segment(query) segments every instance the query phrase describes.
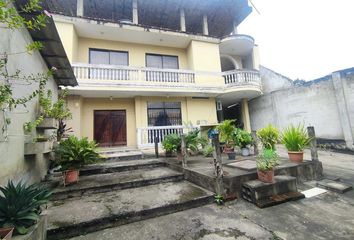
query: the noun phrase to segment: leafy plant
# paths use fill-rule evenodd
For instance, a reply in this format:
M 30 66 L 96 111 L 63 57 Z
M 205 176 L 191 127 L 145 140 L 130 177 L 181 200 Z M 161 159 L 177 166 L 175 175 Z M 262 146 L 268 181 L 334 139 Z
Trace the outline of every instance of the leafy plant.
M 216 128 L 219 132 L 220 136 L 220 141 L 225 143 L 227 147 L 232 147 L 234 146 L 233 135 L 234 132 L 236 128 L 235 128 L 234 124 L 235 120 L 225 120 L 219 124 Z
M 203 156 L 207 157 L 212 156 L 213 150 L 214 152 L 214 148 L 213 146 L 209 144 L 210 145 L 205 146 L 202 150 Z
M 279 156 L 278 155 L 275 150 L 265 148 L 258 157 L 257 160 L 257 169 L 259 169 L 261 171 L 266 171 L 271 170 L 277 165 Z
M 90 141 L 86 138 L 79 139 L 74 136 L 70 136 L 69 138 L 60 142 L 59 146 L 54 150 L 57 155 L 57 163 L 61 165 L 63 170 L 74 169 L 80 169 L 83 165 L 95 163 L 100 160 L 100 156 L 97 150 L 97 145 L 94 141 Z
M 253 140 L 251 134 L 246 131 L 239 128 L 236 128 L 233 136 L 235 144 L 242 148 L 246 148 L 247 146 L 253 142 Z
M 163 142 L 162 140 L 162 145 L 166 152 L 177 152 L 178 149 L 179 151 L 181 144 L 181 139 L 179 135 L 177 134 L 170 134 L 165 136 Z
M 307 132 L 305 128 L 301 123 L 297 126 L 295 126 L 291 124 L 283 131 L 281 138 L 283 144 L 284 144 L 288 151 L 294 151 L 299 152 L 303 151 L 305 147 L 309 145 L 311 138 L 309 138 Z
M 42 115 L 40 116 L 33 122 L 28 122 L 24 123 L 23 128 L 26 134 L 27 133 L 31 133 L 36 127 L 42 123 L 44 119 Z
M 221 205 L 225 204 L 224 203 L 224 197 L 222 195 L 218 194 L 214 196 L 214 201 L 215 199 L 216 204 Z
M 60 142 L 65 135 L 69 133 L 72 133 L 73 131 L 71 127 L 67 127 L 67 124 L 63 121 L 65 120 L 59 120 L 58 128 L 57 133 L 57 141 L 59 141 Z
M 187 149 L 194 152 L 197 152 L 200 144 L 201 146 L 205 143 L 205 139 L 199 136 L 199 128 L 195 130 L 191 131 L 185 135 Z M 165 136 L 163 142 L 162 140 L 162 145 L 166 152 L 176 152 L 181 150 L 181 136 L 177 134 L 170 134 Z
M 263 148 L 276 150 L 275 149 L 275 144 L 279 142 L 279 134 L 280 136 L 278 129 L 269 124 L 269 125 L 264 128 L 257 131 L 257 135 L 261 142 L 263 146 Z
M 14 227 L 16 232 L 20 234 L 25 234 L 28 232 L 28 228 L 33 225 L 38 221 L 41 210 L 41 206 L 47 203 L 51 195 L 51 191 L 48 189 L 38 184 L 27 186 L 21 182 L 16 185 L 14 185 L 12 181 L 9 181 L 6 187 L 0 187 L 0 191 L 3 195 L 0 195 L 0 227 Z

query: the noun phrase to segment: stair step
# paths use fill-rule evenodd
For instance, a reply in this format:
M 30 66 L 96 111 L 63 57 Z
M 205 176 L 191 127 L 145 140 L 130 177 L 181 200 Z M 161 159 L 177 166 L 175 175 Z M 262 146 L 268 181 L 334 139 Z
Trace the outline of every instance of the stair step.
M 110 173 L 92 175 L 80 177 L 79 182 L 75 184 L 64 187 L 64 186 L 57 187 L 53 192 L 52 199 L 56 200 L 74 197 L 78 197 L 95 193 L 101 193 L 111 191 L 144 186 L 166 182 L 171 182 L 180 181 L 184 179 L 184 174 L 170 169 L 165 167 L 157 167 L 159 168 L 147 169 L 140 169 L 131 171 Z
M 103 193 L 98 193 L 88 196 L 54 201 L 50 203 L 47 211 L 48 217 L 48 239 L 61 239 L 80 235 L 100 230 L 106 228 L 113 227 L 145 219 L 164 215 L 204 205 L 214 201 L 213 193 L 186 181 L 172 183 L 164 183 L 137 188 L 126 189 L 122 190 Z
M 344 193 L 353 189 L 353 187 L 352 186 L 341 182 L 328 179 L 324 179 L 322 180 L 317 182 L 317 186 L 320 187 L 324 188 L 328 190 L 343 194 Z
M 143 153 L 139 150 L 111 150 L 107 149 L 109 150 L 104 150 L 100 151 L 102 158 L 103 159 L 107 161 L 116 161 L 135 160 L 142 159 L 143 157 Z

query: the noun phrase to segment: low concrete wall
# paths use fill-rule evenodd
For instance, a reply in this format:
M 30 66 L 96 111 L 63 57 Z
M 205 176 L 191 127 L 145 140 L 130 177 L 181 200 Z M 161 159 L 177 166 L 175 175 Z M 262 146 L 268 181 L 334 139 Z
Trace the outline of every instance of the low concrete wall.
M 40 216 L 40 219 L 38 223 L 30 228 L 29 232 L 25 235 L 18 235 L 13 237 L 12 239 L 15 240 L 46 240 L 47 238 L 47 216 L 44 214 Z
M 295 124 L 302 123 L 306 126 L 311 125 L 315 127 L 317 137 L 338 142 L 345 140 L 347 148 L 353 148 L 354 118 L 354 69 L 349 69 L 333 73 L 333 74 L 314 81 L 297 83 L 293 82 L 289 87 L 289 80 L 281 75 L 269 74 L 269 68 L 266 72 L 262 74 L 262 79 L 267 89 L 265 94 L 250 101 L 249 105 L 252 130 L 257 130 L 265 126 L 270 123 L 282 130 L 291 123 Z

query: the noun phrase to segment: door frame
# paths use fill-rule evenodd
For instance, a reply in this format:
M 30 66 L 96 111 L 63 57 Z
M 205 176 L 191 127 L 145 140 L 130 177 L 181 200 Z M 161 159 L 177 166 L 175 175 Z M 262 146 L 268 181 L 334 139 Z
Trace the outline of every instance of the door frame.
M 127 110 L 125 109 L 96 109 L 94 110 L 93 111 L 93 138 L 96 142 L 95 137 L 95 112 L 105 111 L 110 112 L 118 111 L 123 112 L 124 112 L 125 118 L 125 137 L 126 141 L 124 145 L 112 145 L 113 141 L 111 139 L 111 144 L 110 146 L 106 146 L 105 148 L 114 147 L 124 147 L 128 145 L 128 136 L 127 119 Z M 99 144 L 98 142 L 95 143 Z

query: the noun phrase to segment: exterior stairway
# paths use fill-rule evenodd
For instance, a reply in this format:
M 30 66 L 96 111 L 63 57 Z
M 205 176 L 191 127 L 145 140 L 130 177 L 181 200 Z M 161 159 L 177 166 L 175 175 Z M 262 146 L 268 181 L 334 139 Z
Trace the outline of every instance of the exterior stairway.
M 170 169 L 164 162 L 154 159 L 144 160 L 110 161 L 106 163 L 87 166 L 80 171 L 80 178 L 79 183 L 63 187 L 60 181 L 60 175 L 56 174 L 50 176 L 51 182 L 56 182 L 58 186 L 54 189 L 53 198 L 48 207 L 48 239 L 63 239 L 80 235 L 145 219 L 160 216 L 210 203 L 214 201 L 213 193 L 184 180 L 184 174 Z

